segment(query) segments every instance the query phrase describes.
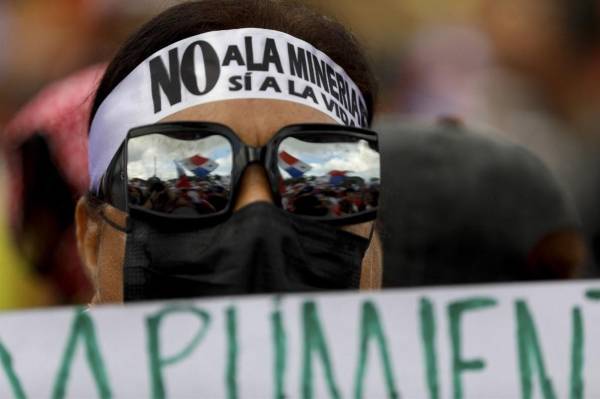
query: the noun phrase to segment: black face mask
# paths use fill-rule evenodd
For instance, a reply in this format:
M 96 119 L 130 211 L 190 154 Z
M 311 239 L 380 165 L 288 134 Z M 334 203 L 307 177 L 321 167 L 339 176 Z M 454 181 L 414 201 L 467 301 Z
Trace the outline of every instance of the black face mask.
M 356 288 L 359 284 L 362 259 L 369 243 L 367 239 L 325 224 L 289 216 L 273 205 L 259 202 L 242 208 L 222 224 L 206 228 L 183 226 L 177 223 L 166 225 L 138 214 L 129 214 L 124 270 L 124 301 L 257 293 L 286 292 Z

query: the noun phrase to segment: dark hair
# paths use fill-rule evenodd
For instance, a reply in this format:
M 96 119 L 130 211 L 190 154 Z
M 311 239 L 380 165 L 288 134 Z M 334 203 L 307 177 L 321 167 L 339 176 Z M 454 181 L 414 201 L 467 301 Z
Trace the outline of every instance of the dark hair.
M 365 99 L 368 111 L 369 124 L 371 123 L 377 88 L 374 77 L 361 48 L 352 34 L 339 23 L 301 4 L 290 1 L 262 0 L 205 0 L 189 2 L 171 7 L 145 24 L 125 42 L 108 67 L 97 91 L 91 114 L 91 119 L 102 102 L 119 83 L 138 65 L 155 52 L 173 43 L 191 36 L 211 31 L 249 27 L 260 28 L 282 31 L 307 42 L 322 51 L 342 67 L 359 88 Z

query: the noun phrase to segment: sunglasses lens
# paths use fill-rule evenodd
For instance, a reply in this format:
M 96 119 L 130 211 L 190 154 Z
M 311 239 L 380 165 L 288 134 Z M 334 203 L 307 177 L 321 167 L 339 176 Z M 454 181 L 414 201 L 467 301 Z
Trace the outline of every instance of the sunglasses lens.
M 278 168 L 281 179 L 279 188 L 282 208 L 293 214 L 329 218 L 344 217 L 359 214 L 376 209 L 378 205 L 380 180 L 380 157 L 375 145 L 366 140 L 351 136 L 325 134 L 320 136 L 292 136 L 284 139 L 278 147 Z
M 216 214 L 227 209 L 231 195 L 232 155 L 232 144 L 225 138 L 219 135 L 212 135 L 200 138 L 177 134 L 150 134 L 129 139 L 127 147 L 127 178 L 129 206 L 146 209 L 161 214 L 188 216 L 196 216 Z

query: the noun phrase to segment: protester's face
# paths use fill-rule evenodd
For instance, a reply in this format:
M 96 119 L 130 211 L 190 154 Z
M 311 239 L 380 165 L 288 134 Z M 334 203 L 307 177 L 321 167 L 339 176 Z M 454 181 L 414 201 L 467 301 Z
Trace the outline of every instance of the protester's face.
M 302 123 L 336 123 L 330 117 L 310 107 L 286 101 L 257 99 L 237 99 L 198 105 L 171 115 L 162 121 L 203 121 L 221 123 L 231 128 L 245 144 L 255 147 L 264 146 L 277 131 L 288 125 Z M 122 272 L 126 235 L 112 226 L 104 220 L 108 219 L 121 226 L 125 226 L 126 214 L 110 206 L 103 207 L 105 218 L 101 218 L 80 200 L 77 211 L 77 233 L 80 250 L 85 264 L 97 287 L 94 302 L 122 302 Z M 236 201 L 234 205 L 234 212 L 254 202 L 273 202 L 269 183 L 264 169 L 261 165 L 251 164 L 245 171 L 241 179 Z M 373 285 L 379 279 L 380 261 L 379 242 L 374 239 L 363 260 L 363 285 Z M 365 223 L 360 225 L 348 226 L 343 228 L 368 238 L 372 223 Z

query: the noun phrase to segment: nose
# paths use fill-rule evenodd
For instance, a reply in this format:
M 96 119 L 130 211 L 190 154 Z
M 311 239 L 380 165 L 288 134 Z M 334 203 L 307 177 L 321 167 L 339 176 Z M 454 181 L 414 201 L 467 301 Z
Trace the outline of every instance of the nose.
M 250 164 L 245 170 L 240 180 L 239 191 L 234 207 L 234 211 L 237 211 L 245 206 L 255 202 L 264 202 L 273 203 L 273 198 L 271 192 L 270 185 L 264 168 L 258 164 Z

